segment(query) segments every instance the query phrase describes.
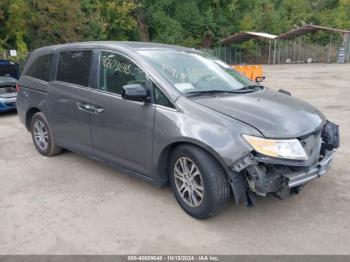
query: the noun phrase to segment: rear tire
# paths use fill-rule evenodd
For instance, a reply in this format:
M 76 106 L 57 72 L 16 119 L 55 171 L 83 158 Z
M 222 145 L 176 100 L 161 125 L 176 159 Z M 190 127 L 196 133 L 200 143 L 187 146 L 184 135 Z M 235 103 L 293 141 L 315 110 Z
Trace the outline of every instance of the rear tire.
M 31 120 L 31 133 L 34 145 L 39 153 L 45 156 L 53 156 L 58 154 L 63 150 L 55 144 L 51 129 L 46 118 L 43 113 L 39 112 L 34 114 Z
M 170 183 L 176 199 L 182 208 L 191 216 L 198 219 L 204 219 L 216 215 L 222 207 L 223 207 L 230 197 L 230 189 L 225 170 L 218 163 L 209 153 L 197 147 L 188 145 L 176 147 L 171 157 L 169 172 Z

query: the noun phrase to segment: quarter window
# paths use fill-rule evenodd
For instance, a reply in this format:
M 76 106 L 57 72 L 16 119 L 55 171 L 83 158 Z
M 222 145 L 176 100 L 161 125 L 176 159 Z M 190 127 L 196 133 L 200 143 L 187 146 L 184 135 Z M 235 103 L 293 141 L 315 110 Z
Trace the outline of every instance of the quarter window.
M 134 84 L 140 84 L 145 85 L 146 78 L 146 74 L 134 63 L 129 59 L 121 55 L 114 53 L 106 52 L 102 51 L 100 61 L 99 78 L 98 89 L 117 94 L 121 94 L 122 87 L 125 85 Z
M 90 71 L 90 67 L 92 55 L 92 51 L 71 51 L 67 52 L 60 52 L 57 73 L 57 80 L 60 81 L 76 84 L 84 86 L 88 86 L 89 80 Z
M 162 91 L 160 91 L 158 87 L 157 88 L 155 84 L 153 84 L 153 91 L 155 103 L 156 104 L 164 106 L 171 108 L 174 108 L 173 104 L 170 102 L 168 98 L 164 95 Z
M 49 81 L 50 79 L 50 67 L 52 59 L 52 54 L 48 55 L 45 55 L 41 56 L 34 61 L 26 73 L 26 75 L 31 77 L 46 81 Z

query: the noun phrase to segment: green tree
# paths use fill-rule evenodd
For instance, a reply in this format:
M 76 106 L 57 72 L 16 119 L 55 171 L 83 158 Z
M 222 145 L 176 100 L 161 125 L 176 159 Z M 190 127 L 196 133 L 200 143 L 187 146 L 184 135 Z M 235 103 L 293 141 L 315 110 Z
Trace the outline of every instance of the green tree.
M 27 14 L 29 10 L 25 0 L 11 0 L 6 1 L 2 0 L 0 3 L 0 48 L 7 49 L 13 48 L 22 51 L 27 51 L 28 48 L 25 39 L 27 32 L 28 27 Z
M 82 9 L 88 19 L 88 29 L 86 37 L 89 40 L 127 40 L 131 38 L 135 38 L 136 30 L 136 21 L 134 15 L 134 13 L 138 6 L 134 1 L 126 0 L 82 0 L 81 3 Z
M 212 44 L 216 39 L 232 32 L 235 27 L 234 19 L 233 19 L 237 5 L 237 0 L 161 0 L 154 1 L 148 0 L 143 0 L 142 5 L 143 11 L 145 15 L 148 31 L 150 38 L 155 41 L 196 47 L 201 46 L 207 46 Z
M 350 29 L 350 0 L 202 0 L 0 0 L 0 49 L 6 49 L 15 48 L 23 51 L 46 45 L 67 42 L 90 40 L 132 40 L 151 41 L 195 47 L 202 47 L 206 48 L 214 45 L 219 40 L 234 33 L 242 31 L 261 31 L 276 34 L 310 23 L 339 28 Z M 321 32 L 307 37 L 311 41 L 323 43 L 328 42 L 329 34 Z M 250 43 L 246 44 L 247 49 Z
M 83 40 L 87 29 L 86 25 L 87 21 L 81 10 L 80 2 L 75 0 L 29 0 L 28 4 L 31 10 L 31 16 L 29 17 L 30 25 L 28 29 L 28 44 L 31 49 L 50 44 L 54 44 L 79 41 Z

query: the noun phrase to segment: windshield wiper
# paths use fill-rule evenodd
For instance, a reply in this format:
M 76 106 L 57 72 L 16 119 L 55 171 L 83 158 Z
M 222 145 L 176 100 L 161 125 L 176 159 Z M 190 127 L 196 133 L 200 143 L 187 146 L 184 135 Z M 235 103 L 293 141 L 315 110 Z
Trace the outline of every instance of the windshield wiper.
M 205 90 L 203 91 L 193 91 L 185 93 L 186 96 L 190 96 L 201 95 L 209 94 L 226 93 L 243 93 L 242 91 L 236 90 Z
M 261 85 L 257 85 L 251 84 L 253 85 L 248 85 L 243 87 L 237 90 L 249 90 L 253 91 L 260 90 L 264 88 L 265 87 Z

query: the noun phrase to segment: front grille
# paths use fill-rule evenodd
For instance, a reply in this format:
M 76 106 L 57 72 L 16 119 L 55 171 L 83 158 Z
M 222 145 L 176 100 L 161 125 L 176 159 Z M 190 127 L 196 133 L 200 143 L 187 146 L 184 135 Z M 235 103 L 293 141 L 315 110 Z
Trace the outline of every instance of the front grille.
M 320 157 L 321 147 L 322 142 L 321 137 L 321 131 L 318 131 L 316 132 L 300 139 L 301 144 L 302 144 L 305 151 L 308 156 L 310 164 L 315 164 L 319 161 Z

